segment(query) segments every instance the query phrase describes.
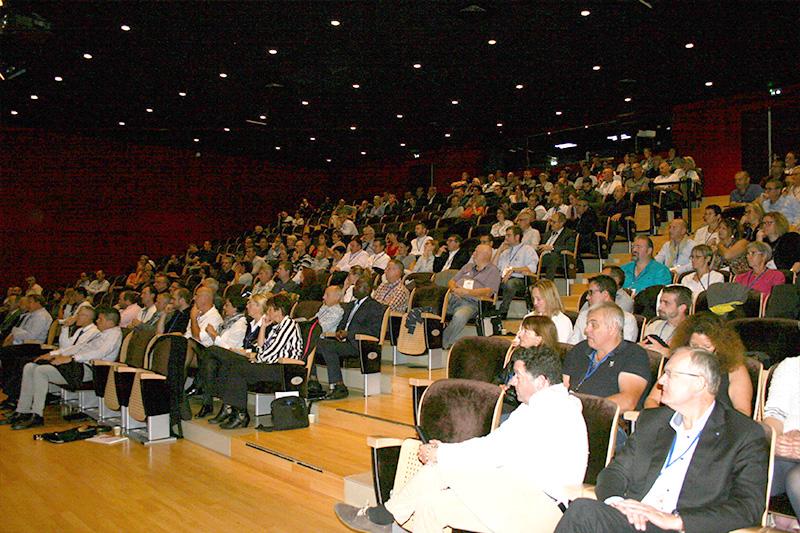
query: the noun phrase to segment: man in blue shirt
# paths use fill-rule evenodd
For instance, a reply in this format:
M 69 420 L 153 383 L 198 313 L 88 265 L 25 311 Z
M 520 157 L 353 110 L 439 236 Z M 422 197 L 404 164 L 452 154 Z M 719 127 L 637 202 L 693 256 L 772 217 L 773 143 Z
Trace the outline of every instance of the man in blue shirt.
M 632 261 L 626 264 L 621 267 L 625 275 L 625 280 L 624 287 L 634 289 L 637 293 L 653 285 L 666 285 L 671 283 L 673 277 L 669 269 L 663 264 L 658 262 L 653 259 L 654 244 L 650 238 L 645 236 L 639 236 L 634 241 L 632 247 Z
M 765 193 L 765 197 L 762 203 L 762 207 L 765 213 L 776 211 L 784 215 L 792 226 L 800 224 L 800 202 L 793 196 L 789 194 L 782 196 L 782 192 L 784 185 L 780 180 L 771 179 L 766 184 Z
M 736 188 L 730 194 L 730 202 L 729 207 L 741 207 L 758 199 L 764 191 L 759 184 L 751 184 L 751 177 L 747 171 L 742 170 L 736 173 L 734 177 Z

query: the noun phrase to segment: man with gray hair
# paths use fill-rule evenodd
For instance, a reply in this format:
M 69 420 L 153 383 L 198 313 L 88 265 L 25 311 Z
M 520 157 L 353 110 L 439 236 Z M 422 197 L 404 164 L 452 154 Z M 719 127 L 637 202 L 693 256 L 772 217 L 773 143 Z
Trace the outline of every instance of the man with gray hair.
M 670 239 L 664 243 L 655 258 L 655 260 L 669 268 L 671 272 L 683 273 L 691 270 L 691 252 L 695 245 L 694 241 L 688 237 L 688 230 L 686 222 L 681 218 L 676 218 L 671 221 L 669 225 L 669 233 Z
M 623 340 L 623 327 L 625 319 L 623 311 L 613 302 L 603 302 L 590 307 L 585 329 L 586 340 L 577 344 L 567 354 L 564 361 L 564 383 L 573 391 L 608 398 L 619 405 L 621 412 L 638 409 L 652 378 L 648 356 L 643 348 L 632 342 Z
M 189 314 L 190 320 L 184 335 L 187 338 L 191 338 L 206 347 L 213 345 L 213 340 L 207 331 L 207 326 L 212 325 L 216 330 L 223 322 L 222 317 L 214 306 L 214 294 L 211 288 L 204 286 L 197 289 L 195 294 L 194 303 Z
M 652 531 L 680 531 L 725 532 L 758 525 L 764 513 L 769 453 L 763 430 L 756 422 L 714 399 L 722 379 L 718 356 L 704 350 L 685 347 L 677 350 L 669 360 L 659 382 L 662 387 L 662 402 L 667 406 L 643 411 L 638 419 L 635 431 L 609 465 L 599 474 L 595 490 L 597 500 L 579 499 L 572 502 L 556 529 L 556 533 L 590 533 Z

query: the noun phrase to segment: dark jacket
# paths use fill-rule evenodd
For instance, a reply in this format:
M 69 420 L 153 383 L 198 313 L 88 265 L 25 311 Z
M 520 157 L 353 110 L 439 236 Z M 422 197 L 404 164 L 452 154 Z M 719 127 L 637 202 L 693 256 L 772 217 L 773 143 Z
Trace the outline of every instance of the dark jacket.
M 364 334 L 379 338 L 382 325 L 383 317 L 386 307 L 369 296 L 357 310 L 351 322 L 349 328 L 346 328 L 348 319 L 356 301 L 353 301 L 343 305 L 343 316 L 336 330 L 346 330 L 348 339 L 351 343 L 355 343 L 355 334 Z
M 702 432 L 690 464 L 677 503 L 677 510 L 681 515 L 687 533 L 700 532 L 704 533 L 725 532 L 759 524 L 764 510 L 769 450 L 763 429 L 751 419 L 717 402 Z M 599 474 L 596 487 L 597 500 L 602 501 L 611 496 L 620 496 L 640 501 L 648 492 L 656 480 L 668 454 L 675 434 L 669 423 L 675 411 L 666 407 L 643 410 L 636 424 L 636 430 L 610 464 Z
M 576 234 L 574 230 L 564 227 L 554 243 L 554 249 L 551 253 L 555 254 L 560 259 L 561 251 L 566 250 L 573 251 L 575 246 Z M 548 241 L 552 234 L 552 231 L 547 231 L 541 239 L 540 243 L 544 244 Z
M 469 262 L 470 258 L 469 252 L 464 248 L 459 248 L 455 255 L 449 269 L 459 269 Z M 449 251 L 448 251 L 434 258 L 433 272 L 440 272 L 445 264 L 449 256 Z

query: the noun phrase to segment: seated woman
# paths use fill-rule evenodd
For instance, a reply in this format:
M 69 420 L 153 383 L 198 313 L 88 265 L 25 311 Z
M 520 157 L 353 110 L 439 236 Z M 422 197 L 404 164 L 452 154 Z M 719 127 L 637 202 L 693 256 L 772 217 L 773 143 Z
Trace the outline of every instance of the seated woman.
M 435 251 L 438 246 L 438 242 L 434 239 L 428 239 L 423 246 L 423 254 L 418 257 L 411 271 L 415 273 L 421 272 L 424 273 L 432 273 L 435 259 Z
M 761 229 L 756 235 L 756 239 L 769 245 L 772 249 L 772 259 L 777 269 L 788 270 L 795 272 L 800 271 L 800 234 L 789 231 L 789 222 L 781 212 L 770 212 L 765 214 L 762 220 Z
M 497 238 L 506 236 L 506 230 L 513 225 L 513 221 L 507 220 L 507 212 L 502 209 L 498 209 L 496 216 L 498 221 L 492 225 L 490 232 L 493 237 Z
M 741 232 L 737 220 L 728 218 L 722 220 L 718 228 L 718 242 L 716 246 L 715 256 L 712 262 L 712 268 L 716 270 L 730 270 L 735 276 L 749 270 L 747 259 L 747 247 L 748 241 L 741 237 Z
M 766 295 L 770 294 L 774 286 L 783 284 L 786 282 L 784 274 L 777 270 L 767 268 L 767 264 L 772 257 L 772 249 L 765 243 L 756 241 L 747 245 L 747 260 L 750 267 L 750 270 L 735 277 L 734 282 Z
M 776 454 L 771 492 L 771 496 L 786 494 L 790 501 L 795 517 L 800 516 L 800 464 L 800 379 L 800 357 L 790 357 L 783 360 L 773 372 L 765 407 L 763 423 L 771 427 L 777 433 Z M 788 531 L 795 531 L 799 527 L 797 519 L 778 522 L 776 515 L 776 526 Z
M 299 289 L 299 301 L 306 301 L 310 300 L 317 301 L 321 301 L 324 290 L 322 286 L 317 280 L 317 273 L 311 268 L 303 268 L 301 272 L 301 281 Z
M 215 338 L 215 344 L 203 351 L 199 359 L 197 375 L 193 386 L 186 394 L 191 395 L 200 395 L 203 401 L 202 407 L 196 416 L 201 419 L 212 413 L 213 403 L 213 398 L 222 394 L 216 387 L 220 370 L 230 358 L 237 359 L 246 358 L 248 352 L 257 350 L 256 341 L 263 328 L 260 323 L 266 312 L 266 305 L 271 296 L 264 294 L 252 295 L 246 305 L 246 311 L 249 319 L 243 317 L 245 328 L 242 336 L 237 344 L 230 336 L 226 339 L 223 338 L 224 332 Z M 269 329 L 269 325 L 264 328 Z
M 342 254 L 346 253 L 347 245 L 343 241 L 343 236 L 342 232 L 338 229 L 337 229 L 332 232 L 332 243 L 330 247 L 333 250 L 339 250 Z
M 459 217 L 463 220 L 469 220 L 480 217 L 485 213 L 486 207 L 486 198 L 481 194 L 475 194 L 470 200 L 467 206 Z
M 247 409 L 247 389 L 249 384 L 265 381 L 281 383 L 283 374 L 280 359 L 301 360 L 303 352 L 303 343 L 297 323 L 288 316 L 293 303 L 288 295 L 278 294 L 267 303 L 266 315 L 261 318 L 262 327 L 256 342 L 259 347 L 256 354 L 248 354 L 247 358 L 229 358 L 219 373 L 215 389 L 221 392 L 223 404 L 218 414 L 208 422 L 219 424 L 220 429 L 234 429 L 249 426 L 250 419 Z M 266 325 L 273 325 L 268 335 L 264 334 Z
M 742 237 L 751 242 L 756 240 L 756 236 L 761 224 L 764 215 L 764 211 L 760 204 L 754 202 L 746 205 L 741 221 L 742 233 Z
M 256 276 L 256 281 L 251 292 L 252 295 L 263 294 L 270 294 L 275 284 L 273 268 L 268 264 L 264 264 Z
M 753 408 L 753 385 L 744 362 L 745 348 L 737 332 L 725 323 L 722 318 L 708 312 L 704 312 L 690 316 L 678 326 L 670 342 L 670 348 L 673 352 L 677 348 L 685 346 L 704 349 L 716 354 L 719 358 L 722 375 L 717 400 L 739 411 L 747 416 L 751 416 Z M 645 408 L 659 407 L 661 400 L 661 386 L 657 384 L 653 387 L 644 404 Z
M 557 337 L 559 342 L 567 342 L 572 334 L 573 328 L 572 320 L 564 314 L 561 299 L 556 286 L 552 280 L 546 279 L 540 279 L 533 284 L 531 288 L 531 296 L 534 310 L 525 317 L 534 316 L 542 316 L 550 318 L 555 325 L 557 332 Z
M 563 354 L 563 349 L 559 343 L 557 330 L 555 325 L 550 317 L 535 315 L 527 315 L 522 322 L 520 328 L 512 342 L 512 347 L 517 348 L 517 347 L 528 348 L 544 345 L 548 346 L 560 354 Z
M 688 287 L 692 292 L 694 300 L 698 294 L 708 289 L 710 285 L 724 282 L 725 278 L 720 272 L 714 271 L 710 268 L 713 258 L 713 252 L 710 246 L 701 243 L 693 248 L 691 254 L 691 262 L 694 272 L 687 273 L 681 280 L 681 285 Z

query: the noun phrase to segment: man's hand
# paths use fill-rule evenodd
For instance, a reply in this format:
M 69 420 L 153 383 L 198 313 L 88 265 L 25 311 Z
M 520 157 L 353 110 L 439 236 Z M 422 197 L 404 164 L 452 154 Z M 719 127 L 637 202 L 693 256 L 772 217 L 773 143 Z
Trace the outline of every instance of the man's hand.
M 616 213 L 618 214 L 613 215 L 610 217 L 612 221 L 619 221 L 622 215 L 621 213 Z
M 670 349 L 653 340 L 649 337 L 646 337 L 639 345 L 647 349 L 658 353 L 663 356 L 668 357 L 670 353 Z
M 64 326 L 71 326 L 75 324 L 77 320 L 77 314 L 74 314 L 68 318 L 64 320 Z
M 347 331 L 345 330 L 337 330 L 335 334 L 335 338 L 340 341 L 345 340 L 347 337 Z
M 72 361 L 72 357 L 70 356 L 69 356 L 60 355 L 55 357 L 50 360 L 50 364 L 56 366 L 63 364 L 68 363 Z
M 215 340 L 218 335 L 218 333 L 214 326 L 210 324 L 209 323 L 206 327 L 206 331 L 211 338 Z
M 190 318 L 193 320 L 197 320 L 198 316 L 200 315 L 200 311 L 198 307 L 195 305 L 193 305 L 190 311 Z
M 42 361 L 49 361 L 53 360 L 56 356 L 52 354 L 52 351 L 51 353 L 43 354 L 33 360 L 33 362 Z
M 418 458 L 422 464 L 435 463 L 437 462 L 437 451 L 438 447 L 441 442 L 437 440 L 432 440 L 427 444 L 421 445 L 418 451 Z
M 134 319 L 130 322 L 129 327 L 134 328 L 142 324 L 142 322 L 138 319 Z
M 682 519 L 678 516 L 660 511 L 653 507 L 631 499 L 627 499 L 609 504 L 621 512 L 627 517 L 629 522 L 636 529 L 640 531 L 645 531 L 648 522 L 663 529 L 681 531 L 684 527 Z
M 776 442 L 776 450 L 775 452 L 777 456 L 794 460 L 800 460 L 800 430 L 792 430 L 777 437 Z
M 537 247 L 537 249 L 540 254 L 545 252 L 549 252 L 553 250 L 554 246 L 550 244 L 542 244 Z

